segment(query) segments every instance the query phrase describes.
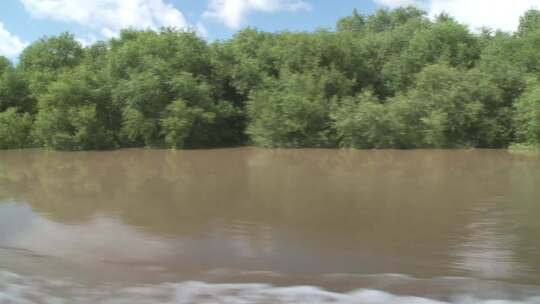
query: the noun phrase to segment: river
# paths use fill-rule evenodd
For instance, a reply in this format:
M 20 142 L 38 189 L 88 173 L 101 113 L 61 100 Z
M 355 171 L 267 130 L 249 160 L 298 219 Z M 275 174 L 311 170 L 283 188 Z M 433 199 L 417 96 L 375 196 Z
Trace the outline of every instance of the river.
M 0 151 L 0 303 L 382 303 L 540 303 L 540 154 L 524 154 L 500 150 L 416 150 L 412 151 L 298 150 L 269 150 L 253 148 L 182 151 L 131 149 L 108 152 L 56 152 L 41 150 Z

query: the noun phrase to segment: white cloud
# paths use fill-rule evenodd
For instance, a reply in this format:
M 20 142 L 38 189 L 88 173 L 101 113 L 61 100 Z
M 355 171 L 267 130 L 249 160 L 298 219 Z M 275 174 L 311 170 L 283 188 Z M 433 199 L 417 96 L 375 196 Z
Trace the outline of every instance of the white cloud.
M 519 17 L 527 10 L 533 8 L 540 8 L 540 0 L 439 0 L 373 0 L 378 4 L 390 7 L 394 7 L 410 5 L 417 5 L 427 10 L 430 16 L 434 16 L 442 12 L 448 13 L 459 21 L 469 25 L 474 30 L 478 29 L 485 26 L 506 31 L 515 31 L 519 23 Z
M 421 6 L 423 3 L 419 0 L 375 0 L 376 3 L 385 6 L 392 8 L 406 6 L 412 5 Z
M 507 31 L 516 31 L 519 24 L 519 17 L 527 10 L 535 7 L 540 8 L 540 0 L 516 0 L 512 1 L 506 0 L 432 0 L 429 11 L 431 16 L 442 12 L 446 12 L 453 16 L 458 20 L 471 26 L 472 29 L 477 29 L 484 26 Z
M 222 22 L 229 28 L 239 28 L 248 13 L 252 11 L 270 12 L 283 11 L 311 10 L 311 6 L 306 2 L 302 0 L 210 0 L 208 7 L 204 15 L 208 17 L 214 18 Z
M 164 2 L 164 0 L 20 0 L 24 6 L 34 17 L 51 19 L 60 21 L 71 22 L 86 26 L 98 31 L 102 36 L 109 37 L 115 36 L 122 29 L 128 27 L 157 29 L 162 26 L 168 26 L 180 28 L 187 28 L 188 24 L 183 14 L 171 4 Z
M 12 34 L 6 30 L 2 22 L 0 22 L 0 55 L 2 55 L 11 58 L 15 58 L 27 45 L 27 43 L 23 42 L 20 38 Z

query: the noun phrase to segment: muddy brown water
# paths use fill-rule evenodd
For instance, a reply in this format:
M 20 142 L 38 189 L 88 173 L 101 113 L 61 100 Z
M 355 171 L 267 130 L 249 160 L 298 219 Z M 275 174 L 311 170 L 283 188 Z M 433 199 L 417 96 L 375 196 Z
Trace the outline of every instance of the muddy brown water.
M 474 303 L 485 300 L 504 300 L 510 303 L 540 303 L 540 154 L 523 154 L 500 150 L 351 151 L 347 150 L 270 150 L 250 148 L 180 151 L 134 149 L 108 152 L 55 152 L 40 150 L 0 151 L 0 303 L 39 301 L 50 298 L 92 303 L 135 303 L 133 298 L 156 303 L 327 303 L 427 303 L 431 301 Z

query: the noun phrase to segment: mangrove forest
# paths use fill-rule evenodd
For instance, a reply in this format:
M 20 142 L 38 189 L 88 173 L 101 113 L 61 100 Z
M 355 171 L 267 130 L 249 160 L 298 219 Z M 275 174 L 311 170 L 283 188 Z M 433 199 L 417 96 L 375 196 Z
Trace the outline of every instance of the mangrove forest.
M 102 150 L 128 147 L 183 148 L 205 148 L 250 145 L 265 147 L 298 148 L 302 147 L 378 149 L 539 147 L 540 140 L 540 10 L 530 10 L 521 17 L 518 31 L 511 33 L 488 29 L 471 29 L 445 13 L 433 18 L 414 6 L 392 10 L 382 9 L 369 16 L 354 12 L 338 21 L 334 29 L 316 29 L 310 32 L 265 32 L 252 28 L 243 29 L 227 40 L 208 41 L 193 31 L 162 27 L 160 31 L 124 29 L 118 37 L 84 46 L 70 33 L 41 38 L 28 46 L 14 62 L 0 56 L 0 149 L 39 147 L 62 150 Z

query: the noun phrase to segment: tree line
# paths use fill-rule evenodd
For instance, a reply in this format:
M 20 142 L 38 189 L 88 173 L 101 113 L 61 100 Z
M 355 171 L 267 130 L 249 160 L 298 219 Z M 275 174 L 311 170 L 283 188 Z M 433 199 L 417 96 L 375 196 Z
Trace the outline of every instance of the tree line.
M 64 150 L 96 150 L 126 147 L 195 148 L 253 145 L 268 147 L 341 147 L 366 149 L 397 148 L 477 148 L 540 147 L 540 10 L 530 10 L 521 17 L 519 29 L 513 33 L 483 29 L 474 32 L 445 13 L 430 20 L 425 12 L 413 7 L 392 10 L 382 9 L 367 17 L 355 12 L 337 22 L 336 30 L 319 29 L 312 32 L 286 32 L 270 33 L 251 28 L 244 29 L 228 40 L 209 43 L 194 32 L 165 28 L 158 31 L 126 29 L 116 38 L 84 47 L 69 33 L 43 38 L 31 44 L 22 52 L 16 65 L 0 56 L 0 149 L 39 147 Z

